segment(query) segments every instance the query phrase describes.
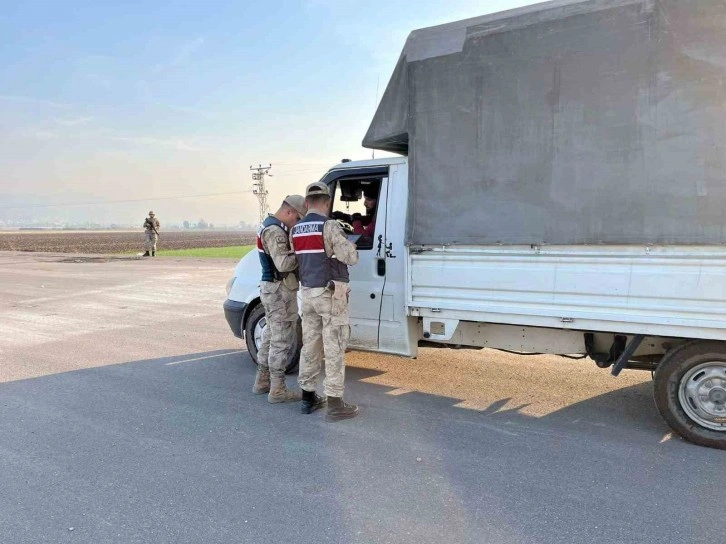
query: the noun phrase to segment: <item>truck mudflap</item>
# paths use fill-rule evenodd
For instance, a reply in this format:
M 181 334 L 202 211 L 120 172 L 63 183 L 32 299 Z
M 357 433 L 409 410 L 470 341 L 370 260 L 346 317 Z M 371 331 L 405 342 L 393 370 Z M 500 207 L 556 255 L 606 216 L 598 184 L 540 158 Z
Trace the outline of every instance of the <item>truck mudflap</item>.
M 224 303 L 223 306 L 225 317 L 235 337 L 243 339 L 244 335 L 243 320 L 247 306 L 247 303 L 227 299 Z

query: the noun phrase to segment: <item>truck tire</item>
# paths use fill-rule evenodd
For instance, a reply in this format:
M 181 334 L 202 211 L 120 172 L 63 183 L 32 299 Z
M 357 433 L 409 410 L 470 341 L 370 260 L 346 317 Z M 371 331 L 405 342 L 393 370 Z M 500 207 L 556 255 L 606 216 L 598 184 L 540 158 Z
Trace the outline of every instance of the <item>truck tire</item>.
M 261 338 L 261 332 L 265 325 L 265 311 L 262 304 L 258 303 L 251 311 L 247 318 L 245 326 L 245 337 L 248 350 L 254 364 L 257 364 L 257 355 Z M 286 374 L 294 372 L 298 365 L 302 344 L 302 331 L 300 318 L 298 320 L 295 327 L 296 333 L 292 341 L 291 349 L 289 350 L 288 361 L 286 367 Z
M 675 348 L 664 356 L 656 369 L 654 383 L 654 396 L 656 405 L 660 413 L 672 430 L 685 439 L 698 445 L 726 450 L 726 343 L 714 341 L 695 341 Z

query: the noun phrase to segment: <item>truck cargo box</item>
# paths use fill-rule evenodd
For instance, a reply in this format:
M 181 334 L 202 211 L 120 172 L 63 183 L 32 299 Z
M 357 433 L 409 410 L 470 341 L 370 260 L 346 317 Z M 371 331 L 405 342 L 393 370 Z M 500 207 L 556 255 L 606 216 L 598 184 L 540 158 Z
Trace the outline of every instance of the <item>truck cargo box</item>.
M 408 245 L 676 244 L 705 245 L 726 243 L 726 1 L 645 0 L 554 1 L 411 33 L 362 145 L 409 155 L 410 185 L 406 241 Z

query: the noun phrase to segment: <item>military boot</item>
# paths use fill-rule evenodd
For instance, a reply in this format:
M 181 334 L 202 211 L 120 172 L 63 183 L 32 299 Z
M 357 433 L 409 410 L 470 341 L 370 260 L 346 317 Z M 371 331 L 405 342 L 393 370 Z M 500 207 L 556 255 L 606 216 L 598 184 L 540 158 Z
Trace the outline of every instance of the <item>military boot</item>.
M 341 397 L 328 397 L 328 406 L 325 420 L 331 422 L 357 417 L 359 411 L 358 406 L 345 403 Z
M 263 394 L 267 394 L 270 390 L 270 374 L 268 368 L 260 367 L 258 365 L 252 392 L 257 395 Z
M 287 388 L 285 383 L 284 372 L 281 376 L 273 375 L 271 377 L 271 383 L 268 396 L 268 403 L 277 403 L 296 402 L 301 400 L 302 396 L 300 390 L 294 390 Z
M 147 251 L 142 255 L 145 257 L 146 257 L 150 256 L 149 251 Z
M 151 255 L 153 257 L 155 257 L 155 250 L 152 250 Z
M 302 393 L 302 398 L 301 413 L 305 414 L 309 414 L 322 407 L 326 405 L 328 399 L 324 396 L 319 396 L 316 392 L 303 390 Z

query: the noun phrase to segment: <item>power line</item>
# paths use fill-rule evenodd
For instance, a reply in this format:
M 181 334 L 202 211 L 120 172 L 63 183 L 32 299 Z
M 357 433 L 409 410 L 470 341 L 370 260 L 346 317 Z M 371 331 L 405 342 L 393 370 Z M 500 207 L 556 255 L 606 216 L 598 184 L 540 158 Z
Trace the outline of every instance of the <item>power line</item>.
M 282 172 L 287 173 L 303 172 L 308 171 L 315 170 L 317 171 L 326 170 L 326 167 L 308 167 L 306 168 L 295 168 L 291 170 L 288 170 L 282 169 Z M 328 165 L 328 169 L 329 167 L 331 165 Z
M 261 210 L 261 217 L 263 221 L 268 210 L 266 199 L 268 192 L 264 184 L 264 176 L 269 174 L 270 165 L 266 167 L 251 168 L 251 170 L 266 170 L 261 179 L 263 192 L 257 187 L 258 183 L 253 184 L 254 188 L 250 190 L 189 195 L 149 198 L 111 200 L 83 202 L 69 202 L 53 204 L 32 204 L 22 205 L 0 206 L 0 210 L 47 208 L 75 207 L 105 205 L 112 204 L 161 201 L 194 198 L 202 198 L 220 196 L 225 196 L 254 193 L 259 199 L 264 195 L 264 212 Z M 326 167 L 330 167 L 327 163 L 318 167 L 310 164 L 296 163 L 285 163 L 286 166 L 298 165 L 307 167 L 307 168 L 281 172 L 280 175 L 285 176 L 300 174 L 304 175 L 324 171 Z M 253 172 L 253 179 L 255 179 L 255 175 Z
M 328 166 L 331 164 L 329 163 L 277 163 L 276 161 L 276 166 L 294 166 L 315 167 L 319 166 L 322 167 Z
M 302 174 L 306 173 L 319 172 L 323 172 L 327 171 L 327 168 L 316 167 L 314 168 L 303 169 L 293 170 L 285 170 L 278 172 L 277 176 L 282 175 Z
M 6 206 L 0 206 L 0 210 L 15 209 L 43 208 L 66 207 L 89 206 L 123 203 L 145 202 L 171 200 L 190 198 L 197 198 L 246 194 L 254 192 L 250 190 L 239 191 L 220 193 L 214 193 L 165 197 L 134 199 L 115 200 L 88 202 L 76 202 L 53 204 L 40 204 L 28 205 Z

